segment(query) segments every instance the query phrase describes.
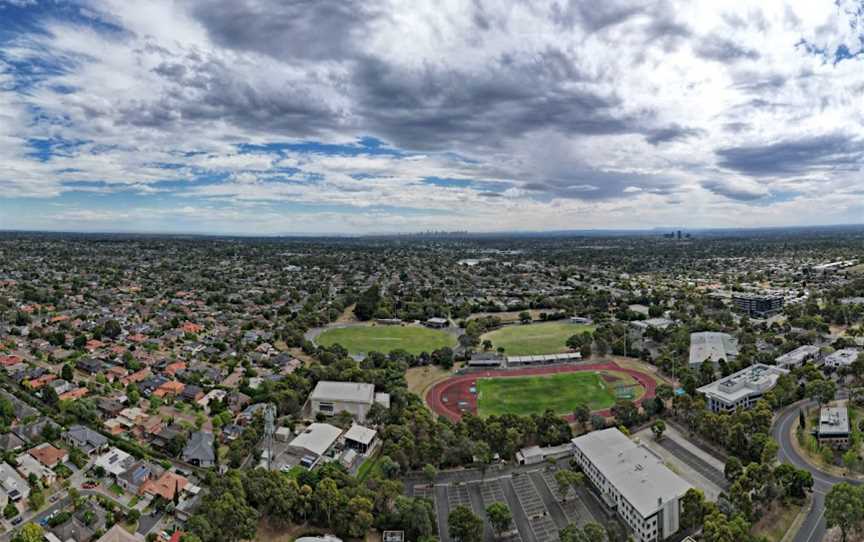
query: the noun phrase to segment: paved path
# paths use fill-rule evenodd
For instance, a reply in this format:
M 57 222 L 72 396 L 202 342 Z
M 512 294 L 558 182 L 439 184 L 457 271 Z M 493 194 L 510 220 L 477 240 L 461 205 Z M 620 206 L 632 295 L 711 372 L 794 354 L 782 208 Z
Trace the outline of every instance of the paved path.
M 470 391 L 478 378 L 531 376 L 584 371 L 611 371 L 625 373 L 632 377 L 645 389 L 645 393 L 639 401 L 655 397 L 657 381 L 647 373 L 620 366 L 613 361 L 602 363 L 575 363 L 518 369 L 506 369 L 475 372 L 452 377 L 434 384 L 428 391 L 426 399 L 431 409 L 438 414 L 446 417 L 455 422 L 461 419 L 463 412 L 458 403 L 463 403 L 469 411 L 476 413 L 476 395 Z M 603 409 L 595 413 L 607 417 L 611 416 L 611 409 Z M 572 413 L 563 417 L 569 421 L 576 421 Z
M 836 483 L 847 482 L 858 485 L 859 482 L 832 475 L 824 472 L 807 462 L 794 448 L 791 435 L 793 425 L 798 423 L 798 414 L 800 409 L 815 405 L 812 401 L 806 400 L 791 405 L 779 413 L 772 428 L 772 436 L 779 444 L 778 460 L 789 463 L 798 468 L 807 470 L 812 474 L 814 482 L 813 491 L 813 502 L 810 510 L 795 536 L 792 542 L 821 542 L 826 534 L 826 524 L 824 516 L 824 503 L 825 495 Z

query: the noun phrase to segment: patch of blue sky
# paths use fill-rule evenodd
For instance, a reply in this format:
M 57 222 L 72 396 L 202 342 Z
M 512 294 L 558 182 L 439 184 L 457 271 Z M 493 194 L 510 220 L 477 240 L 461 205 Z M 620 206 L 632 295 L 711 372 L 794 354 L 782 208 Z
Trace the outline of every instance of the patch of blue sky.
M 348 156 L 371 155 L 408 156 L 410 153 L 384 145 L 382 141 L 368 136 L 360 138 L 355 144 L 331 144 L 314 141 L 308 141 L 289 143 L 240 144 L 236 147 L 242 153 L 276 153 L 284 155 L 293 153 L 302 154 L 315 154 Z
M 32 150 L 28 155 L 42 162 L 46 162 L 56 155 L 63 156 L 71 156 L 79 148 L 88 142 L 84 140 L 69 140 L 58 137 L 56 138 L 31 138 L 27 140 L 27 144 Z

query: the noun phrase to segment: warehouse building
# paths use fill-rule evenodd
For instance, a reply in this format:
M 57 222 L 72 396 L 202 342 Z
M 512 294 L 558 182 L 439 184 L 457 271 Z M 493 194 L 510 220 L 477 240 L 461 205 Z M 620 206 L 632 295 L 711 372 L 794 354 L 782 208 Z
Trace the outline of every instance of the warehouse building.
M 716 332 L 697 332 L 690 335 L 689 365 L 691 369 L 699 369 L 704 362 L 709 361 L 716 365 L 722 360 L 729 362 L 734 361 L 738 354 L 738 342 L 736 338 L 726 333 Z
M 354 419 L 361 423 L 365 420 L 369 410 L 374 403 L 379 403 L 389 408 L 389 394 L 383 393 L 375 393 L 373 384 L 366 383 L 323 381 L 319 381 L 310 396 L 311 415 L 315 416 L 320 413 L 330 417 L 343 411 L 347 411 L 353 415 Z
M 705 395 L 708 402 L 708 408 L 715 413 L 734 411 L 739 408 L 749 409 L 766 393 L 775 386 L 779 377 L 789 371 L 779 367 L 762 364 L 756 364 L 700 388 L 696 391 Z
M 597 489 L 606 504 L 615 510 L 633 532 L 635 540 L 642 542 L 663 540 L 678 532 L 681 512 L 680 499 L 692 486 L 664 465 L 660 458 L 643 446 L 635 444 L 615 427 L 589 433 L 572 439 L 574 458 L 587 477 Z

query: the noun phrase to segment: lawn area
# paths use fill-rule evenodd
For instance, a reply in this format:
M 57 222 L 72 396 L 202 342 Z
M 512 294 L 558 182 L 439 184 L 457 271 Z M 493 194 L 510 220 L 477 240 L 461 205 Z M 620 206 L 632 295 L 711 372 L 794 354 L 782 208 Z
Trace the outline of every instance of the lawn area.
M 504 347 L 506 355 L 534 355 L 560 353 L 568 351 L 566 344 L 567 339 L 573 335 L 582 333 L 586 331 L 593 332 L 595 326 L 589 325 L 576 324 L 566 321 L 558 321 L 524 325 L 518 324 L 503 327 L 485 334 L 481 338 L 481 340 L 491 340 L 494 348 Z
M 355 326 L 331 329 L 323 332 L 317 339 L 317 343 L 323 346 L 330 346 L 338 343 L 353 354 L 363 354 L 373 351 L 388 353 L 393 350 L 402 349 L 412 354 L 416 355 L 422 352 L 430 352 L 446 346 L 454 347 L 456 343 L 456 337 L 444 331 L 432 329 L 417 325 L 396 326 L 378 325 L 371 326 Z
M 608 389 L 601 376 L 594 372 L 584 371 L 541 376 L 494 378 L 483 378 L 477 380 L 478 396 L 478 413 L 481 417 L 511 413 L 524 415 L 531 414 L 542 414 L 545 410 L 550 409 L 559 414 L 570 414 L 578 403 L 585 403 L 592 411 L 612 407 L 615 402 L 614 393 Z

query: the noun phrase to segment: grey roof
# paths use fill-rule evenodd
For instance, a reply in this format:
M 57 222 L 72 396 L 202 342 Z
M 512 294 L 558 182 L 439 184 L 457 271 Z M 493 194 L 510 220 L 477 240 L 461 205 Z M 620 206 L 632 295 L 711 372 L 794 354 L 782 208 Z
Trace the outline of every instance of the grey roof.
M 213 447 L 213 434 L 202 431 L 198 431 L 191 434 L 182 454 L 183 460 L 188 462 L 190 460 L 197 460 L 203 463 L 207 462 L 211 463 L 215 461 L 215 455 Z
M 801 365 L 808 357 L 817 355 L 820 349 L 814 345 L 803 345 L 776 358 L 775 362 L 778 366 Z
M 820 437 L 824 436 L 828 437 L 835 436 L 848 436 L 850 432 L 850 428 L 847 408 L 844 405 L 839 407 L 823 407 L 820 412 L 818 433 Z
M 374 401 L 374 384 L 365 383 L 323 381 L 319 381 L 316 386 L 310 397 L 312 400 L 327 401 L 337 401 L 359 403 L 367 404 L 371 405 Z
M 15 450 L 24 446 L 25 444 L 23 440 L 13 433 L 9 432 L 11 433 L 0 434 L 0 449 L 5 450 Z
M 823 363 L 827 366 L 833 367 L 842 366 L 848 366 L 856 361 L 860 351 L 856 348 L 850 348 L 852 347 L 838 350 L 829 355 L 824 358 Z
M 77 425 L 71 427 L 63 436 L 74 441 L 80 446 L 89 446 L 93 448 L 98 448 L 107 444 L 108 440 L 106 437 L 95 431 L 85 426 Z
M 658 500 L 665 503 L 682 497 L 692 486 L 664 465 L 658 457 L 645 448 L 634 443 L 616 428 L 611 428 L 592 432 L 572 439 L 573 446 L 581 451 L 597 469 L 642 516 L 647 518 L 659 509 Z
M 368 445 L 373 441 L 377 433 L 374 429 L 369 428 L 356 424 L 352 424 L 348 431 L 345 434 L 345 439 Z
M 736 338 L 726 333 L 714 332 L 699 332 L 690 334 L 690 341 L 689 364 L 694 365 L 698 365 L 710 359 L 712 362 L 717 362 L 721 359 L 728 361 L 737 356 L 738 350 L 738 342 Z
M 290 446 L 308 451 L 320 456 L 324 454 L 336 441 L 343 432 L 340 428 L 328 424 L 320 423 L 313 423 L 310 426 L 291 441 Z

